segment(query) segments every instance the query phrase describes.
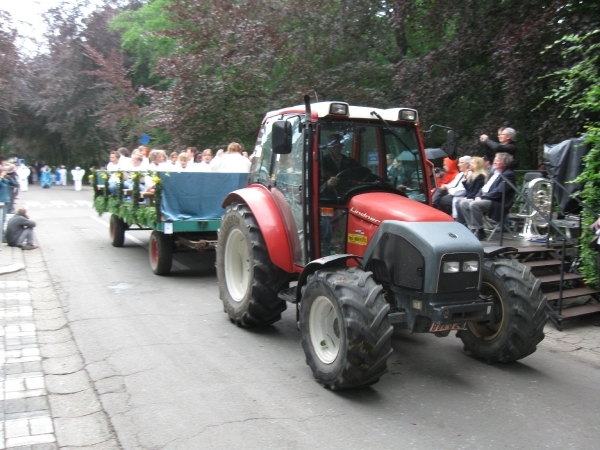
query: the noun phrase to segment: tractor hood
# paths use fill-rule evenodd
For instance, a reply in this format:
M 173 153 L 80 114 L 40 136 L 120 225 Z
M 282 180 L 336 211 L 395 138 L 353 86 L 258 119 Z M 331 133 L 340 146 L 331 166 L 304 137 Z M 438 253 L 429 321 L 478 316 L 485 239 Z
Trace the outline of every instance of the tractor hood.
M 382 192 L 372 192 L 354 196 L 349 202 L 349 214 L 360 218 L 377 226 L 381 224 L 384 220 L 395 220 L 409 222 L 454 222 L 451 216 L 431 207 L 397 194 Z

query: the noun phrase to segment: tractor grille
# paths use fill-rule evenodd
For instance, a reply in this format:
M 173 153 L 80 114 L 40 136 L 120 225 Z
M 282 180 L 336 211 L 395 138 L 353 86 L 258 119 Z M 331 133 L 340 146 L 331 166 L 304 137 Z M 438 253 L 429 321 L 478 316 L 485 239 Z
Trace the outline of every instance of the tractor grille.
M 394 252 L 393 284 L 411 289 L 419 290 L 423 290 L 423 285 L 425 269 L 425 264 L 424 259 L 420 251 L 407 240 L 400 236 L 394 236 L 394 241 L 391 247 Z

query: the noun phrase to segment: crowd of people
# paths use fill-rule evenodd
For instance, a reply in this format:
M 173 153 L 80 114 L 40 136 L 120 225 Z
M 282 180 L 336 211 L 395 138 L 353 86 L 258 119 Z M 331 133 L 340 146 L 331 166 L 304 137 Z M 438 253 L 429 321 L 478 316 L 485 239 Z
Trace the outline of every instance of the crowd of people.
M 185 151 L 168 153 L 164 150 L 158 149 L 151 150 L 147 147 L 141 146 L 130 152 L 127 148 L 123 147 L 110 152 L 109 159 L 105 170 L 112 171 L 177 171 L 200 172 L 249 172 L 251 163 L 247 154 L 239 143 L 234 142 L 229 144 L 226 151 L 220 149 L 213 155 L 212 149 L 206 149 L 201 152 L 195 147 L 188 147 Z
M 451 215 L 456 221 L 465 225 L 481 240 L 486 238 L 483 221 L 484 215 L 496 222 L 500 222 L 504 213 L 508 211 L 514 200 L 515 192 L 504 180 L 515 183 L 515 175 L 513 171 L 518 165 L 516 146 L 514 142 L 516 131 L 509 127 L 501 127 L 498 131 L 498 142 L 492 140 L 488 135 L 482 134 L 478 140 L 485 146 L 484 157 L 464 155 L 456 161 L 445 158 L 443 175 L 438 181 L 438 187 L 433 191 L 432 202 L 433 206 Z M 504 196 L 504 211 L 501 210 Z
M 141 146 L 130 152 L 127 148 L 123 147 L 110 152 L 109 160 L 106 166 L 106 170 L 113 173 L 108 180 L 108 191 L 115 195 L 119 180 L 117 170 L 123 174 L 122 185 L 124 189 L 131 189 L 133 182 L 131 178 L 131 172 L 145 172 L 144 176 L 140 182 L 140 192 L 151 192 L 154 188 L 154 182 L 150 173 L 154 171 L 201 172 L 225 172 L 246 173 L 250 171 L 251 162 L 246 152 L 244 152 L 241 144 L 233 142 L 228 145 L 227 150 L 219 149 L 213 157 L 213 149 L 206 149 L 200 152 L 196 147 L 188 147 L 185 151 L 168 153 L 164 150 L 158 149 L 151 150 L 147 147 Z

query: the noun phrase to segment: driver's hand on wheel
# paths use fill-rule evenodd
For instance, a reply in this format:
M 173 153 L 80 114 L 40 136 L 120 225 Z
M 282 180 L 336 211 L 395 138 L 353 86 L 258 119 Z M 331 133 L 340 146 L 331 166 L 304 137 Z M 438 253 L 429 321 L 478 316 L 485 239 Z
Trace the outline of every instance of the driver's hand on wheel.
M 327 186 L 329 187 L 333 187 L 337 186 L 339 182 L 339 178 L 335 177 L 330 177 L 327 182 Z
M 405 192 L 407 190 L 407 186 L 403 185 L 398 185 L 397 187 L 397 191 L 398 190 L 402 192 Z

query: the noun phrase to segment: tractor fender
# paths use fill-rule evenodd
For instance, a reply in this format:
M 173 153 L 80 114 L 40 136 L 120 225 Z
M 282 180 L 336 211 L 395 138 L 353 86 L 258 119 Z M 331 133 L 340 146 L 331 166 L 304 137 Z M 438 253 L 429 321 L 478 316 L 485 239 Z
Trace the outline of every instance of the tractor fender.
M 324 257 L 314 260 L 307 264 L 299 277 L 296 288 L 296 300 L 298 304 L 302 296 L 302 288 L 307 282 L 308 277 L 317 271 L 325 268 L 346 266 L 346 262 L 350 259 L 355 259 L 359 262 L 359 258 L 355 255 L 347 254 L 339 254 Z
M 232 203 L 239 202 L 246 204 L 252 212 L 259 226 L 260 231 L 263 236 L 271 262 L 276 266 L 289 273 L 293 273 L 293 265 L 291 245 L 289 236 L 283 215 L 272 194 L 266 187 L 259 185 L 254 185 L 246 188 L 237 190 L 228 194 L 222 203 L 222 207 L 225 208 Z

